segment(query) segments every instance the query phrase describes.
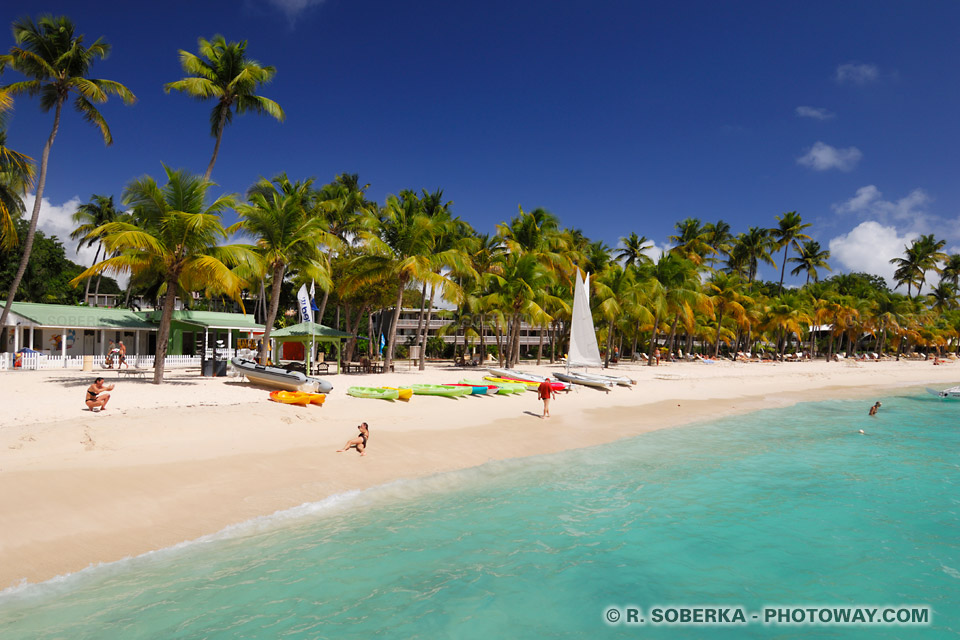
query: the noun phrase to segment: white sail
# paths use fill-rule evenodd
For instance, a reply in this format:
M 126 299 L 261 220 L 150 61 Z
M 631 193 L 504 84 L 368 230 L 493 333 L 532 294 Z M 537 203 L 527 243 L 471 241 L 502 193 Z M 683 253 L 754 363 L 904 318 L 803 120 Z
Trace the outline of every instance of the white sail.
M 571 333 L 569 349 L 567 357 L 567 366 L 594 367 L 602 366 L 601 360 L 589 303 L 589 275 L 585 275 L 581 280 L 578 270 L 577 281 L 575 287 L 571 326 Z

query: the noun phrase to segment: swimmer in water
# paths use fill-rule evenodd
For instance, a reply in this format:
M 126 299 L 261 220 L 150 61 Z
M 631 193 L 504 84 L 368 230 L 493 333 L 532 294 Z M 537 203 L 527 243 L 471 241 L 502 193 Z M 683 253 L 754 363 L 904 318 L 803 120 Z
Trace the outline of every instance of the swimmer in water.
M 882 405 L 881 402 L 878 401 L 870 408 L 869 413 L 870 416 L 875 416 Z

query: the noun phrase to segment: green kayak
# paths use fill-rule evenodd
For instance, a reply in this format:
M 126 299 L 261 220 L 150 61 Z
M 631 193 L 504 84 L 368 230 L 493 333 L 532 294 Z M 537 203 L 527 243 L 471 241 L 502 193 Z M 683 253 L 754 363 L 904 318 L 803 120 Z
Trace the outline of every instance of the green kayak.
M 415 395 L 431 395 L 451 397 L 457 397 L 471 394 L 471 387 L 460 387 L 447 385 L 427 384 L 412 384 L 410 387 Z
M 371 387 L 353 386 L 348 388 L 347 394 L 359 398 L 381 399 L 388 400 L 396 400 L 399 396 L 399 390 L 381 387 Z
M 503 394 L 505 395 L 517 393 L 523 393 L 527 388 L 526 384 L 520 383 L 495 382 L 486 380 L 471 380 L 465 379 L 460 381 L 463 384 L 494 386 L 498 386 L 498 394 Z

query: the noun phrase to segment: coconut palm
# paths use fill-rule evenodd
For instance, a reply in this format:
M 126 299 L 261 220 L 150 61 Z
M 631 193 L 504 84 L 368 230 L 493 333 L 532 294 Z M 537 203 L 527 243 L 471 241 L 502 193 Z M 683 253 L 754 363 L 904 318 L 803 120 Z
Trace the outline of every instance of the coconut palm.
M 654 246 L 653 242 L 645 236 L 638 236 L 635 232 L 631 232 L 627 237 L 620 238 L 621 247 L 616 254 L 616 258 L 622 261 L 626 267 L 647 263 L 648 264 L 652 263 L 651 259 L 645 252 Z
M 435 222 L 423 213 L 417 194 L 405 190 L 398 196 L 388 196 L 385 205 L 376 212 L 365 215 L 361 221 L 362 230 L 357 234 L 365 249 L 365 253 L 356 258 L 357 270 L 355 277 L 358 283 L 379 281 L 385 278 L 396 283 L 395 304 L 388 334 L 387 349 L 384 361 L 385 367 L 388 371 L 394 357 L 397 326 L 403 303 L 403 295 L 408 285 L 417 282 L 439 287 L 456 286 L 448 279 L 434 272 L 435 256 L 430 254 L 435 232 Z
M 252 247 L 237 245 L 219 245 L 228 235 L 221 223 L 221 212 L 235 205 L 233 196 L 221 196 L 208 205 L 207 195 L 212 183 L 185 171 L 164 167 L 167 183 L 162 187 L 150 176 L 132 181 L 124 190 L 123 203 L 132 209 L 133 220 L 129 222 L 110 222 L 94 231 L 102 236 L 106 254 L 112 256 L 90 267 L 71 281 L 74 286 L 83 280 L 106 271 L 118 273 L 157 274 L 162 278 L 162 312 L 158 330 L 153 382 L 158 385 L 162 382 L 172 315 L 178 293 L 184 296 L 189 292 L 215 286 L 217 290 L 238 300 L 244 283 L 230 267 L 255 265 L 259 262 Z
M 204 180 L 209 180 L 218 155 L 225 126 L 232 121 L 234 112 L 239 115 L 248 112 L 265 113 L 282 122 L 285 118 L 284 110 L 274 101 L 256 94 L 259 87 L 270 82 L 277 71 L 273 66 L 265 66 L 246 57 L 247 41 L 227 43 L 222 35 L 217 34 L 209 41 L 203 38 L 198 39 L 199 56 L 184 50 L 179 50 L 180 62 L 184 72 L 191 76 L 164 85 L 165 92 L 178 91 L 201 100 L 215 98 L 217 102 L 210 114 L 211 134 L 216 140 L 212 156 L 204 176 Z
M 796 263 L 798 266 L 791 270 L 791 275 L 797 276 L 802 272 L 806 272 L 806 284 L 809 284 L 811 277 L 815 283 L 819 278 L 818 269 L 825 269 L 828 271 L 832 271 L 827 262 L 829 260 L 831 252 L 828 250 L 822 250 L 819 242 L 812 240 L 808 240 L 801 245 L 798 250 L 799 255 L 788 259 L 787 262 Z
M 686 315 L 692 312 L 693 306 L 702 306 L 703 295 L 698 291 L 699 283 L 696 265 L 677 253 L 670 252 L 665 254 L 653 265 L 641 271 L 641 278 L 646 280 L 646 288 L 645 303 L 652 307 L 653 329 L 648 355 L 648 365 L 653 365 L 660 320 L 670 315 L 674 316 L 674 327 L 681 314 Z
M 738 272 L 741 267 L 745 272 L 748 282 L 752 283 L 756 279 L 759 262 L 764 262 L 772 266 L 776 266 L 770 252 L 775 246 L 768 229 L 756 227 L 750 227 L 746 233 L 739 234 L 736 238 L 730 260 L 735 262 L 740 267 L 734 271 Z
M 732 318 L 737 322 L 742 321 L 745 316 L 744 303 L 747 297 L 742 293 L 743 287 L 739 275 L 716 272 L 705 285 L 705 293 L 711 300 L 716 316 L 717 327 L 722 328 L 724 318 Z M 718 357 L 722 331 L 718 330 L 715 336 L 713 355 L 714 359 Z
M 46 182 L 50 151 L 59 129 L 62 110 L 68 98 L 73 97 L 73 105 L 86 121 L 97 127 L 108 146 L 113 141 L 109 126 L 95 105 L 106 102 L 110 95 L 118 96 L 127 104 L 132 104 L 136 98 L 124 85 L 111 80 L 88 78 L 92 65 L 98 60 L 106 58 L 110 51 L 110 46 L 100 38 L 88 46 L 84 46 L 84 35 L 76 34 L 73 22 L 67 17 L 42 16 L 35 22 L 28 18 L 22 18 L 14 22 L 12 27 L 15 44 L 8 54 L 0 55 L 0 72 L 8 66 L 30 79 L 7 85 L 0 90 L 3 94 L 39 96 L 41 111 L 55 110 L 53 126 L 43 148 L 36 185 L 35 201 L 19 267 L 9 289 L 6 304 L 0 316 L 0 326 L 5 326 L 9 310 L 30 258 Z
M 711 247 L 713 254 L 710 259 L 711 265 L 714 264 L 718 257 L 724 255 L 728 255 L 733 247 L 734 238 L 731 232 L 731 228 L 729 224 L 721 219 L 714 223 L 708 223 L 703 226 L 703 236 L 706 243 Z
M 0 100 L 0 249 L 11 250 L 17 246 L 18 240 L 15 224 L 25 211 L 23 197 L 32 185 L 35 173 L 32 159 L 6 146 L 7 134 L 2 112 L 3 104 Z
M 677 234 L 669 236 L 669 240 L 677 245 L 672 250 L 698 266 L 702 264 L 708 255 L 714 254 L 715 250 L 708 242 L 705 228 L 697 218 L 687 218 L 680 222 L 676 223 Z
M 945 259 L 944 264 L 941 270 L 941 280 L 950 282 L 956 287 L 960 287 L 960 254 L 951 254 Z
M 297 269 L 303 277 L 318 281 L 322 288 L 329 289 L 329 264 L 319 246 L 336 244 L 338 240 L 325 231 L 322 218 L 310 215 L 313 205 L 312 180 L 292 182 L 284 173 L 270 180 L 262 179 L 248 190 L 248 203 L 236 207 L 240 220 L 228 229 L 229 234 L 240 230 L 253 237 L 258 253 L 271 276 L 271 296 L 265 319 L 265 328 L 259 356 L 262 364 L 266 364 L 269 337 L 277 315 L 283 279 L 291 267 Z
M 70 235 L 71 239 L 78 240 L 77 253 L 85 244 L 88 248 L 96 243 L 97 247 L 93 263 L 98 263 L 103 244 L 102 232 L 97 232 L 107 223 L 116 221 L 121 212 L 115 208 L 113 196 L 93 194 L 89 202 L 82 204 L 72 216 L 73 222 L 78 225 Z M 88 300 L 91 279 L 87 279 L 84 300 Z M 99 293 L 101 275 L 98 275 L 95 295 Z
M 782 294 L 787 258 L 790 248 L 794 248 L 800 252 L 799 240 L 810 240 L 810 237 L 801 231 L 810 227 L 811 223 L 803 223 L 800 215 L 795 211 L 784 213 L 776 218 L 779 225 L 771 230 L 771 235 L 775 242 L 775 247 L 784 249 L 778 293 Z

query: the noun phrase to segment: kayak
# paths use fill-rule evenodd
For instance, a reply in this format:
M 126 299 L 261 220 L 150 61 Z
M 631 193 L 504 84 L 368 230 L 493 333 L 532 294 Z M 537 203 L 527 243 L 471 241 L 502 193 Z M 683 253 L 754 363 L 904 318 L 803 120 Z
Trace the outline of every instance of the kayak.
M 394 400 L 399 397 L 399 392 L 396 388 L 374 387 L 351 386 L 347 391 L 348 395 L 359 398 L 375 399 Z
M 383 387 L 389 389 L 394 389 L 398 391 L 398 399 L 402 400 L 407 401 L 412 397 L 413 393 L 412 389 L 408 387 L 404 387 L 400 388 L 396 387 Z
M 305 392 L 277 390 L 270 393 L 269 396 L 270 400 L 280 403 L 304 406 L 311 404 L 322 406 L 325 401 L 326 395 Z
M 509 379 L 491 376 L 485 376 L 484 379 L 498 384 L 504 384 L 523 385 L 526 390 L 536 391 L 540 383 L 536 382 L 532 382 L 514 379 Z
M 518 393 L 522 393 L 527 389 L 527 385 L 522 383 L 504 382 L 494 382 L 490 380 L 473 380 L 465 379 L 460 381 L 463 384 L 481 386 L 488 384 L 496 387 L 497 389 L 496 393 L 504 395 Z
M 526 383 L 543 383 L 547 378 L 539 375 L 526 373 L 521 371 L 509 369 L 500 369 L 492 368 L 488 370 L 491 375 L 509 381 L 518 381 Z M 561 391 L 568 390 L 570 385 L 563 382 L 558 382 L 551 379 L 551 385 L 554 391 Z
M 471 388 L 464 386 L 438 385 L 436 384 L 414 384 L 410 386 L 415 395 L 432 395 L 450 397 L 457 397 L 471 394 Z
M 450 383 L 444 386 L 466 387 L 471 389 L 471 395 L 490 395 L 498 393 L 498 387 L 495 385 L 477 385 L 460 382 L 462 383 Z

